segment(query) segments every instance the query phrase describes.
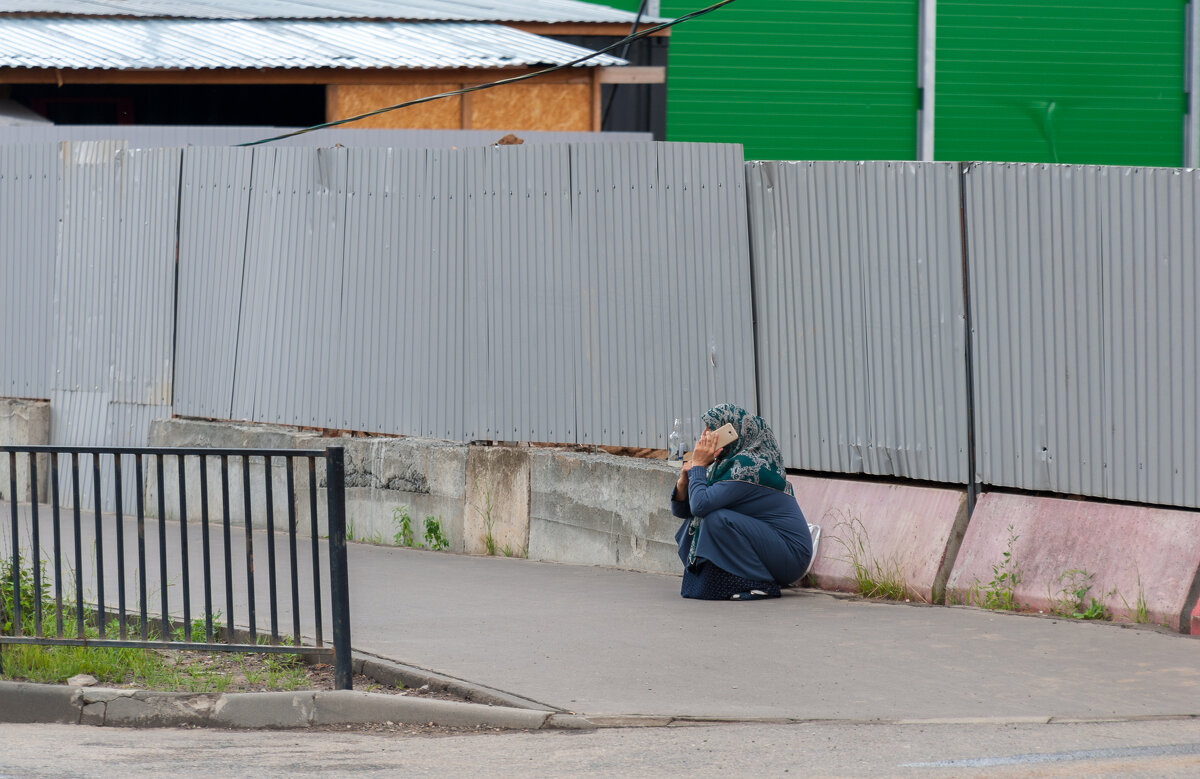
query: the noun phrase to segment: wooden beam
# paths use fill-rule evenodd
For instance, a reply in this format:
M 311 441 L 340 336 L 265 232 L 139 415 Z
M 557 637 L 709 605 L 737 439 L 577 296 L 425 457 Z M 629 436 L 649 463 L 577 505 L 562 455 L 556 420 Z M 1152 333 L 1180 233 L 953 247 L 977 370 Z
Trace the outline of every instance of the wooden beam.
M 599 70 L 595 70 L 593 75 L 591 95 L 592 99 L 592 108 L 591 112 L 592 116 L 591 129 L 594 133 L 602 131 L 603 116 L 602 105 L 602 86 L 599 76 Z
M 460 125 L 461 129 L 473 129 L 474 99 L 474 93 L 466 93 L 460 96 Z
M 597 69 L 599 82 L 609 84 L 662 84 L 666 82 L 666 68 L 662 66 L 620 66 L 618 67 L 605 67 Z
M 336 121 L 339 117 L 335 117 L 332 110 L 333 106 L 337 105 L 337 97 L 338 85 L 325 85 L 325 103 L 324 114 L 326 122 Z
M 486 70 L 480 69 L 405 70 L 272 69 L 268 70 L 94 70 L 90 69 L 72 70 L 13 68 L 0 68 L 0 84 L 128 84 L 219 85 L 242 84 L 265 85 L 394 84 L 440 84 L 458 82 L 477 83 L 494 81 L 535 72 L 531 68 Z M 593 68 L 577 67 L 538 76 L 536 80 L 541 83 L 591 84 Z

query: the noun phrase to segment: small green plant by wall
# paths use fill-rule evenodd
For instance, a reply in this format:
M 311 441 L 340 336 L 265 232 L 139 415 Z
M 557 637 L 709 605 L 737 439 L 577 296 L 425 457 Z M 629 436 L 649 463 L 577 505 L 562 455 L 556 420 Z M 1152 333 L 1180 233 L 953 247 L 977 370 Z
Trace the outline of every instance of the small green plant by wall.
M 897 558 L 878 559 L 873 555 L 866 530 L 860 518 L 839 510 L 831 510 L 825 514 L 825 520 L 832 523 L 834 529 L 829 538 L 843 547 L 843 555 L 837 558 L 851 566 L 855 580 L 857 592 L 863 597 L 905 601 L 918 599 L 907 583 Z
M 396 530 L 393 536 L 394 545 L 408 547 L 414 547 L 414 536 L 411 524 L 408 507 L 404 505 L 394 507 L 392 520 Z
M 496 555 L 496 545 L 494 535 L 494 526 L 495 518 L 493 514 L 494 507 L 492 489 L 490 483 L 483 483 L 482 478 L 476 479 L 475 486 L 476 490 L 480 490 L 480 485 L 483 484 L 484 502 L 482 506 L 472 504 L 471 508 L 484 523 L 485 531 L 484 541 L 487 555 L 492 556 Z
M 393 508 L 393 524 L 395 528 L 393 539 L 394 545 L 412 548 L 420 548 L 421 544 L 417 543 L 408 506 L 403 505 Z M 444 531 L 441 516 L 425 515 L 422 533 L 425 547 L 434 551 L 441 551 L 450 547 L 450 542 Z
M 1150 624 L 1151 620 L 1140 573 L 1138 569 L 1136 576 L 1137 595 L 1134 605 L 1131 607 L 1123 594 L 1118 593 L 1126 609 L 1128 618 L 1136 624 Z
M 449 541 L 443 531 L 441 518 L 430 515 L 426 515 L 424 522 L 424 538 L 426 546 L 433 551 L 440 551 L 449 547 Z
M 1110 614 L 1103 602 L 1089 595 L 1093 585 L 1094 574 L 1084 569 L 1070 569 L 1063 572 L 1056 580 L 1060 587 L 1059 592 L 1050 595 L 1051 611 L 1059 616 L 1083 620 L 1109 619 Z M 1115 594 L 1115 590 L 1108 595 Z
M 967 599 L 967 604 L 994 610 L 1017 610 L 1018 606 L 1015 599 L 1015 589 L 1021 582 L 1021 572 L 1013 551 L 1014 545 L 1019 537 L 1014 531 L 1014 525 L 1009 525 L 1008 530 L 1009 534 L 1005 550 L 1000 561 L 992 566 L 993 578 L 985 585 L 976 580 L 971 587 Z

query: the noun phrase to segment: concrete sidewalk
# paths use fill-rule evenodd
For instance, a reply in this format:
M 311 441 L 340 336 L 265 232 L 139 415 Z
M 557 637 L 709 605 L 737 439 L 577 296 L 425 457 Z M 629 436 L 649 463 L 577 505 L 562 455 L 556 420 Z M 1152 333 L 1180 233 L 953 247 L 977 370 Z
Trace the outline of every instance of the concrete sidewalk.
M 1200 645 L 1194 638 L 1150 630 L 969 609 L 868 602 L 811 590 L 790 590 L 779 600 L 738 603 L 680 599 L 678 576 L 492 557 L 474 557 L 354 543 L 349 545 L 352 645 L 358 651 L 512 695 L 490 697 L 489 702 L 579 713 L 601 724 L 655 718 L 896 721 L 989 718 L 1022 721 L 1200 715 Z M 172 608 L 179 608 L 177 572 L 170 569 Z M 149 565 L 151 601 L 157 605 L 157 573 Z M 266 586 L 257 589 L 259 615 L 266 614 Z M 157 548 L 155 523 L 147 525 L 148 547 Z M 167 522 L 171 548 L 176 548 L 177 523 Z M 91 549 L 90 521 L 83 522 L 85 549 Z M 220 581 L 214 581 L 214 602 L 224 604 Z M 302 571 L 301 592 L 310 592 L 309 572 Z M 300 558 L 309 559 L 308 541 L 300 540 Z M 254 544 L 261 553 L 267 538 L 258 531 Z M 234 560 L 242 559 L 241 541 L 235 537 Z M 116 597 L 110 569 L 107 598 Z M 0 539 L 6 539 L 8 522 L 0 523 Z
M 351 544 L 350 555 L 353 638 L 354 648 L 498 689 L 595 719 L 640 715 L 655 717 L 890 720 L 1109 718 L 1200 715 L 1200 645 L 1192 638 L 1150 630 L 969 609 L 868 602 L 806 590 L 787 591 L 781 600 L 742 603 L 681 600 L 678 578 L 666 575 Z

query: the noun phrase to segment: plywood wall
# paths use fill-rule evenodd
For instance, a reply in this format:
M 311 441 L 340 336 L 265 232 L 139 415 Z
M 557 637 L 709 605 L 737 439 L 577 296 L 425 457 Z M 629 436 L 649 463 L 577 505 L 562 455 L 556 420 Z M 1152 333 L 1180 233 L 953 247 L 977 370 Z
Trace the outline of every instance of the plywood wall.
M 393 111 L 356 122 L 354 127 L 405 129 L 478 129 L 588 131 L 594 130 L 595 103 L 592 83 L 553 83 L 519 83 L 448 98 Z M 330 85 L 327 96 L 327 118 L 332 121 L 418 98 L 458 89 L 463 84 L 394 84 L 390 85 Z
M 520 83 L 482 91 L 473 96 L 472 122 L 475 129 L 516 129 L 570 131 L 590 131 L 592 127 L 591 84 Z
M 438 84 L 335 85 L 328 87 L 326 109 L 327 121 L 333 121 L 431 95 L 457 90 L 462 86 L 456 83 Z M 460 129 L 462 119 L 462 97 L 454 96 L 392 111 L 355 122 L 352 126 L 359 128 L 413 129 Z

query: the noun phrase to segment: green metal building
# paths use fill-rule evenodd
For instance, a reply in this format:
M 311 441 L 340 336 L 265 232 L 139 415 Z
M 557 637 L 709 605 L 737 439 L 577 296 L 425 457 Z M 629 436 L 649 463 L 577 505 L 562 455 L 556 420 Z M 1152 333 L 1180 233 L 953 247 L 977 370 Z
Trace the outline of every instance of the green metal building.
M 674 28 L 669 49 L 667 125 L 668 140 L 741 142 L 751 159 L 906 159 L 979 160 L 1196 167 L 1200 134 L 1196 89 L 1198 77 L 1196 0 L 1022 0 L 737 0 L 734 4 Z M 708 0 L 661 0 L 659 14 L 676 17 L 704 6 Z M 606 4 L 636 11 L 640 0 L 610 0 Z

